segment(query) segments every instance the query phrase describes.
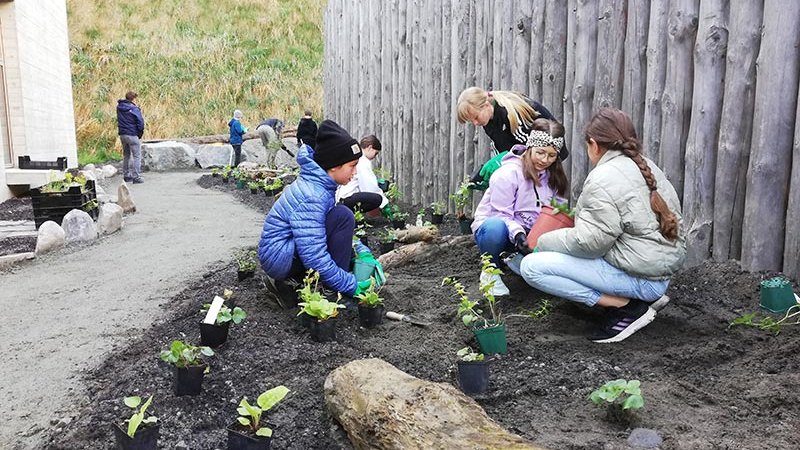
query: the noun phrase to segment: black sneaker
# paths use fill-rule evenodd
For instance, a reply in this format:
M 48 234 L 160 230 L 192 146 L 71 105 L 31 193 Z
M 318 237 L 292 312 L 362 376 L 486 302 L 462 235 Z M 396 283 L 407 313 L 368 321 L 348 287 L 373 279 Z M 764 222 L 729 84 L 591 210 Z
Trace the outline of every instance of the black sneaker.
M 281 280 L 275 280 L 267 275 L 265 283 L 270 295 L 274 297 L 281 307 L 286 308 L 291 308 L 297 305 L 299 300 L 296 290 L 300 288 L 302 284 L 293 279 Z
M 606 323 L 589 338 L 594 342 L 599 343 L 609 343 L 620 342 L 624 340 L 653 321 L 657 312 L 643 301 L 632 298 L 626 306 L 619 308 L 610 308 L 608 312 L 608 317 Z
M 133 178 L 132 177 L 124 176 L 123 178 L 124 182 L 129 182 L 133 181 Z
M 132 180 L 132 183 L 135 184 L 140 184 L 144 183 L 144 182 L 143 178 L 139 177 Z

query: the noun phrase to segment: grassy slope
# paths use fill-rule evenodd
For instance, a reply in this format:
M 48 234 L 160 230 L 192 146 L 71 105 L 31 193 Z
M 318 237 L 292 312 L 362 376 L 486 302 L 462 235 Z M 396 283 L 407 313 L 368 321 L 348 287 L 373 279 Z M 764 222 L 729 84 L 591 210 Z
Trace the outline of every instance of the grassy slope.
M 120 146 L 116 133 L 116 102 L 128 90 L 136 90 L 147 123 L 145 138 L 162 138 L 227 133 L 227 122 L 235 108 L 243 110 L 245 126 L 253 127 L 264 117 L 281 117 L 288 124 L 295 124 L 305 108 L 311 108 L 317 117 L 322 116 L 322 14 L 326 0 L 67 0 L 76 126 L 80 163 L 119 159 Z

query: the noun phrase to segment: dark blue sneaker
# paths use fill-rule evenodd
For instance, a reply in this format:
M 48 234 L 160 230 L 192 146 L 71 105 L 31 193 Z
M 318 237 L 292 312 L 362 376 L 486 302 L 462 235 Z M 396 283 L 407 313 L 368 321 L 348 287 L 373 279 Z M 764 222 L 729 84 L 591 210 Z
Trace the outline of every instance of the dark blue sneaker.
M 132 180 L 132 183 L 135 184 L 140 184 L 144 183 L 144 180 L 140 177 Z
M 620 342 L 624 340 L 653 321 L 657 312 L 643 301 L 632 298 L 626 306 L 619 308 L 609 308 L 607 314 L 607 319 L 603 326 L 593 334 L 590 338 L 593 342 L 602 343 L 609 343 Z
M 123 178 L 124 182 L 129 182 L 133 181 L 133 178 L 132 177 L 124 176 Z

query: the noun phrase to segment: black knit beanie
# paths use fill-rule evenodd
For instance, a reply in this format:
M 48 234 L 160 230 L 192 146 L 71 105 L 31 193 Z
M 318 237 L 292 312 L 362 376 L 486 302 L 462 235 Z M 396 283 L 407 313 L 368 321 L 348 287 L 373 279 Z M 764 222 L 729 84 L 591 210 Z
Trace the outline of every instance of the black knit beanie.
M 356 140 L 345 130 L 332 120 L 325 120 L 320 125 L 316 137 L 316 144 L 314 148 L 314 159 L 322 169 L 327 170 L 358 159 L 362 156 L 362 151 Z

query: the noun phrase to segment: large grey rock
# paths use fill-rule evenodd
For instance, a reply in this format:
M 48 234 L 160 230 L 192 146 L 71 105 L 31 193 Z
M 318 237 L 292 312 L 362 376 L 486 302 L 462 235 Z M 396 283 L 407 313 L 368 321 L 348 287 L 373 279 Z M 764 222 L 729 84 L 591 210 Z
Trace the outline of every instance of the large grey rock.
M 410 450 L 416 449 L 542 449 L 531 442 L 504 429 L 490 419 L 481 407 L 474 401 L 449 384 L 426 381 L 410 376 L 381 359 L 365 359 L 351 362 L 332 371 L 326 379 L 324 385 L 325 403 L 332 416 L 342 425 L 356 449 Z
M 116 167 L 107 164 L 102 167 L 102 170 L 106 178 L 109 178 L 115 175 L 118 171 Z
M 98 231 L 101 235 L 106 234 L 111 234 L 122 228 L 123 222 L 123 208 L 117 204 L 111 203 L 106 203 L 101 206 L 97 224 Z
M 53 221 L 46 221 L 39 227 L 35 252 L 37 254 L 44 254 L 64 247 L 66 242 L 65 239 L 65 232 L 59 224 Z
M 245 141 L 242 145 L 242 152 L 241 161 L 253 162 L 257 164 L 267 164 L 267 152 L 259 139 L 251 139 Z
M 664 441 L 657 431 L 645 428 L 635 428 L 629 436 L 627 440 L 628 444 L 635 448 L 651 449 L 658 448 Z
M 195 167 L 195 152 L 192 147 L 184 143 L 173 141 L 142 144 L 142 164 L 143 168 L 153 171 L 166 171 L 192 169 Z
M 94 241 L 97 237 L 97 227 L 90 215 L 82 210 L 74 209 L 65 214 L 61 224 L 65 234 L 65 240 L 67 244 Z
M 89 163 L 91 164 L 86 164 L 83 168 L 84 172 L 85 171 L 93 172 L 96 168 L 95 164 Z
M 119 185 L 118 189 L 117 204 L 123 209 L 124 213 L 132 213 L 136 211 L 136 206 L 129 188 L 125 182 L 124 182 Z
M 197 146 L 196 159 L 198 164 L 202 168 L 222 167 L 228 165 L 232 165 L 233 161 L 233 149 L 231 145 L 227 144 L 222 145 L 214 144 L 204 144 Z

